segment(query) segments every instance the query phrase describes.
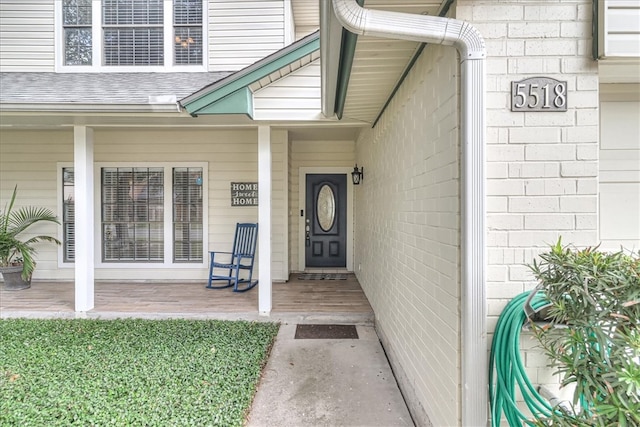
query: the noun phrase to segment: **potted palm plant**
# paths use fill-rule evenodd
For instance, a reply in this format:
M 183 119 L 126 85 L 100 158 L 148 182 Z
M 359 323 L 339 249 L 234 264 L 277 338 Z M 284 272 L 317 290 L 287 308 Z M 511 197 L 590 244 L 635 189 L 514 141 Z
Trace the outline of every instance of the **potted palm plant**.
M 44 235 L 34 236 L 22 241 L 19 235 L 33 225 L 42 222 L 53 222 L 59 224 L 59 220 L 50 209 L 40 207 L 26 206 L 13 210 L 17 193 L 17 186 L 15 186 L 10 200 L 5 206 L 4 210 L 0 212 L 0 268 L 4 281 L 4 290 L 18 290 L 30 287 L 31 276 L 35 267 L 34 255 L 36 251 L 34 245 L 41 242 L 49 242 L 60 244 L 59 240 L 53 237 Z

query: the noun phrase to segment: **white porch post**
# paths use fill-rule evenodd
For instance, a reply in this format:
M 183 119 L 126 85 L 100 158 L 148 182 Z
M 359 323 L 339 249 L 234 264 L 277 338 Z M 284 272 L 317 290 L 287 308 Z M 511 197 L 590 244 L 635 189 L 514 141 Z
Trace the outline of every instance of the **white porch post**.
M 75 191 L 75 312 L 85 312 L 94 308 L 94 190 L 93 151 L 93 129 L 82 126 L 74 126 L 74 171 L 75 177 L 74 181 Z
M 259 231 L 259 260 L 258 264 L 259 268 L 259 286 L 258 305 L 260 315 L 269 315 L 272 308 L 271 254 L 271 195 L 272 191 L 271 176 L 271 131 L 270 126 L 262 125 L 258 127 L 258 169 L 259 197 L 258 201 L 259 207 L 258 211 Z

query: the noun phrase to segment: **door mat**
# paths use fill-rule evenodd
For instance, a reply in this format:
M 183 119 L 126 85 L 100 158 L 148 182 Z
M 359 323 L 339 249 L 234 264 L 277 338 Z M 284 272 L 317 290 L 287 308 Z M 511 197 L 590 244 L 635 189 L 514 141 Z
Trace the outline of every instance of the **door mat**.
M 339 273 L 304 273 L 297 276 L 298 280 L 347 280 L 347 274 Z
M 299 324 L 296 328 L 294 339 L 359 339 L 356 327 L 355 325 L 318 324 Z

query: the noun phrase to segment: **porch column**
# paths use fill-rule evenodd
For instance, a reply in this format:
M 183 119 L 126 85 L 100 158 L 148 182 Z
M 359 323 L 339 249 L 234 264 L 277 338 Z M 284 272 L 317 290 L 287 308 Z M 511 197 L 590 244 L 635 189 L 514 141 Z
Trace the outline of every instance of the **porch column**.
M 75 177 L 74 181 L 75 217 L 75 312 L 85 312 L 94 308 L 94 193 L 93 146 L 93 129 L 83 126 L 74 126 L 74 171 Z
M 258 288 L 259 292 L 258 298 L 259 314 L 268 316 L 272 308 L 271 254 L 271 195 L 272 191 L 271 176 L 271 131 L 270 126 L 262 125 L 258 127 L 258 169 L 259 197 L 258 201 L 259 207 L 258 211 L 259 231 L 258 248 L 259 246 L 259 284 Z

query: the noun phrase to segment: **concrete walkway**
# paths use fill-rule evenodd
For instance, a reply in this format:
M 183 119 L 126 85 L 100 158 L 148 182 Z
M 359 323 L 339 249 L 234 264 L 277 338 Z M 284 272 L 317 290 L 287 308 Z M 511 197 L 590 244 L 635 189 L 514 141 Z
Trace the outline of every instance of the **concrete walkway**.
M 295 339 L 296 324 L 282 324 L 262 379 L 259 385 L 248 420 L 247 427 L 355 426 L 414 426 L 375 331 L 372 326 L 357 326 L 359 339 Z

